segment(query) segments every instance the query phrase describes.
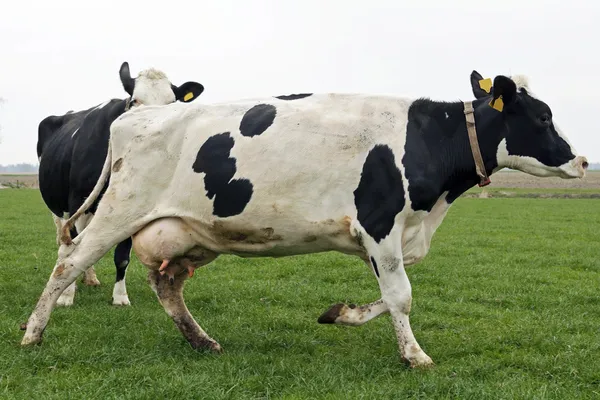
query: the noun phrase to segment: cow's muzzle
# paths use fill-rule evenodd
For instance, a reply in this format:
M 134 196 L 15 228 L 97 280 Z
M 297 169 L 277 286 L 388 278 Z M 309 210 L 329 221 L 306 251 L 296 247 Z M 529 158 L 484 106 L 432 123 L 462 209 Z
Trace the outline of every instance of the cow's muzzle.
M 589 165 L 587 158 L 583 156 L 577 156 L 572 160 L 561 167 L 562 172 L 566 174 L 568 178 L 583 178 Z

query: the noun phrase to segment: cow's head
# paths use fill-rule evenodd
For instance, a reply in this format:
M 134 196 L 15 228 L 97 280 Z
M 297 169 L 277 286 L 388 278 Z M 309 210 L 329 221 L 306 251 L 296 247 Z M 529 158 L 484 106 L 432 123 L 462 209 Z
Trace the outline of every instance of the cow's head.
M 482 82 L 484 78 L 475 70 L 471 75 L 472 90 L 476 98 L 483 100 L 482 107 L 490 107 L 488 103 L 495 105 L 496 111 L 490 108 L 490 112 L 500 112 L 503 119 L 504 126 L 503 137 L 497 152 L 498 167 L 506 167 L 519 170 L 537 176 L 558 176 L 564 178 L 582 178 L 585 174 L 588 164 L 586 157 L 579 156 L 553 120 L 553 113 L 547 104 L 534 96 L 530 89 L 527 79 L 523 76 L 514 76 L 510 78 L 505 76 L 496 76 L 491 86 Z
M 119 72 L 121 81 L 125 90 L 130 96 L 130 107 L 135 107 L 141 105 L 164 105 L 172 103 L 178 100 L 185 102 L 190 102 L 197 98 L 204 90 L 203 84 L 191 81 L 185 83 L 178 87 L 172 84 L 164 73 L 153 68 L 140 72 L 136 79 L 131 77 L 128 63 L 124 62 L 121 66 Z

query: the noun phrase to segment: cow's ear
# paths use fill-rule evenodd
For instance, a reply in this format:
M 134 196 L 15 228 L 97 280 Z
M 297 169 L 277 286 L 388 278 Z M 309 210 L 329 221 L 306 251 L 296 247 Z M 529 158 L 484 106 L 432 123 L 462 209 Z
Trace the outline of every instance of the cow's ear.
M 490 94 L 492 86 L 491 83 L 491 79 L 484 79 L 477 71 L 473 70 L 470 77 L 472 88 L 473 93 L 476 99 L 479 99 L 487 96 Z
M 493 92 L 493 97 L 490 103 L 491 106 L 499 111 L 502 111 L 504 105 L 508 105 L 514 102 L 516 98 L 516 94 L 517 88 L 515 82 L 511 79 L 505 76 L 499 75 L 494 80 L 492 94 Z
M 123 62 L 123 63 L 120 68 L 119 73 L 122 84 L 125 91 L 131 96 L 133 96 L 133 94 L 135 83 L 135 79 L 131 78 L 129 66 L 127 62 Z
M 175 94 L 177 100 L 184 102 L 190 102 L 197 98 L 204 90 L 204 88 L 202 84 L 193 81 L 186 82 L 178 87 L 172 84 L 172 88 Z

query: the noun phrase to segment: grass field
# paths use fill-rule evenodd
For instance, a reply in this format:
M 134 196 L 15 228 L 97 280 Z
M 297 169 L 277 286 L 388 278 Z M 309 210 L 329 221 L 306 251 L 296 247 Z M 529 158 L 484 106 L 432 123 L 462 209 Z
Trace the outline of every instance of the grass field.
M 96 267 L 102 285 L 96 289 L 79 285 L 74 307 L 55 309 L 41 346 L 22 349 L 19 345 L 23 332 L 18 329 L 32 310 L 56 260 L 55 228 L 37 190 L 0 190 L 0 370 L 0 399 L 92 398 L 313 399 L 401 399 L 585 399 L 600 398 L 600 199 L 462 198 L 454 205 L 434 238 L 431 252 L 422 263 L 407 269 L 413 286 L 412 326 L 418 341 L 437 364 L 433 370 L 409 370 L 401 364 L 389 314 L 358 328 L 316 324 L 317 317 L 332 304 L 341 301 L 363 303 L 379 298 L 377 283 L 369 270 L 357 259 L 334 253 L 276 259 L 244 259 L 224 256 L 196 273 L 185 289 L 188 306 L 201 325 L 223 346 L 225 354 L 217 356 L 192 351 L 147 286 L 145 269 L 135 259 L 128 272 L 128 291 L 133 306 L 119 309 L 109 304 L 115 274 L 110 253 Z

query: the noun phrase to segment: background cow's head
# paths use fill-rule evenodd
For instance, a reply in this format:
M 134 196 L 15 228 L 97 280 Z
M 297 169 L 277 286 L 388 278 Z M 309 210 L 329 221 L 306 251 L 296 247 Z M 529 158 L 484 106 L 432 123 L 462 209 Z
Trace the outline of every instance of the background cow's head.
M 498 167 L 506 167 L 519 170 L 537 176 L 559 176 L 563 178 L 582 178 L 588 165 L 586 158 L 579 156 L 555 123 L 551 109 L 546 103 L 535 97 L 531 91 L 526 76 L 514 76 L 510 78 L 505 76 L 496 76 L 491 87 L 480 84 L 484 78 L 476 71 L 472 71 L 471 76 L 471 83 L 473 92 L 476 98 L 483 100 L 481 107 L 489 107 L 491 112 L 499 112 L 504 122 L 503 137 L 497 152 Z M 496 104 L 498 111 L 492 110 L 488 103 Z
M 126 92 L 131 96 L 130 107 L 135 107 L 141 105 L 164 105 L 172 103 L 178 100 L 185 102 L 190 102 L 197 98 L 204 90 L 203 84 L 192 81 L 187 82 L 178 87 L 172 84 L 163 72 L 152 68 L 142 71 L 135 79 L 131 77 L 128 63 L 124 62 L 121 66 L 119 72 L 121 81 Z

